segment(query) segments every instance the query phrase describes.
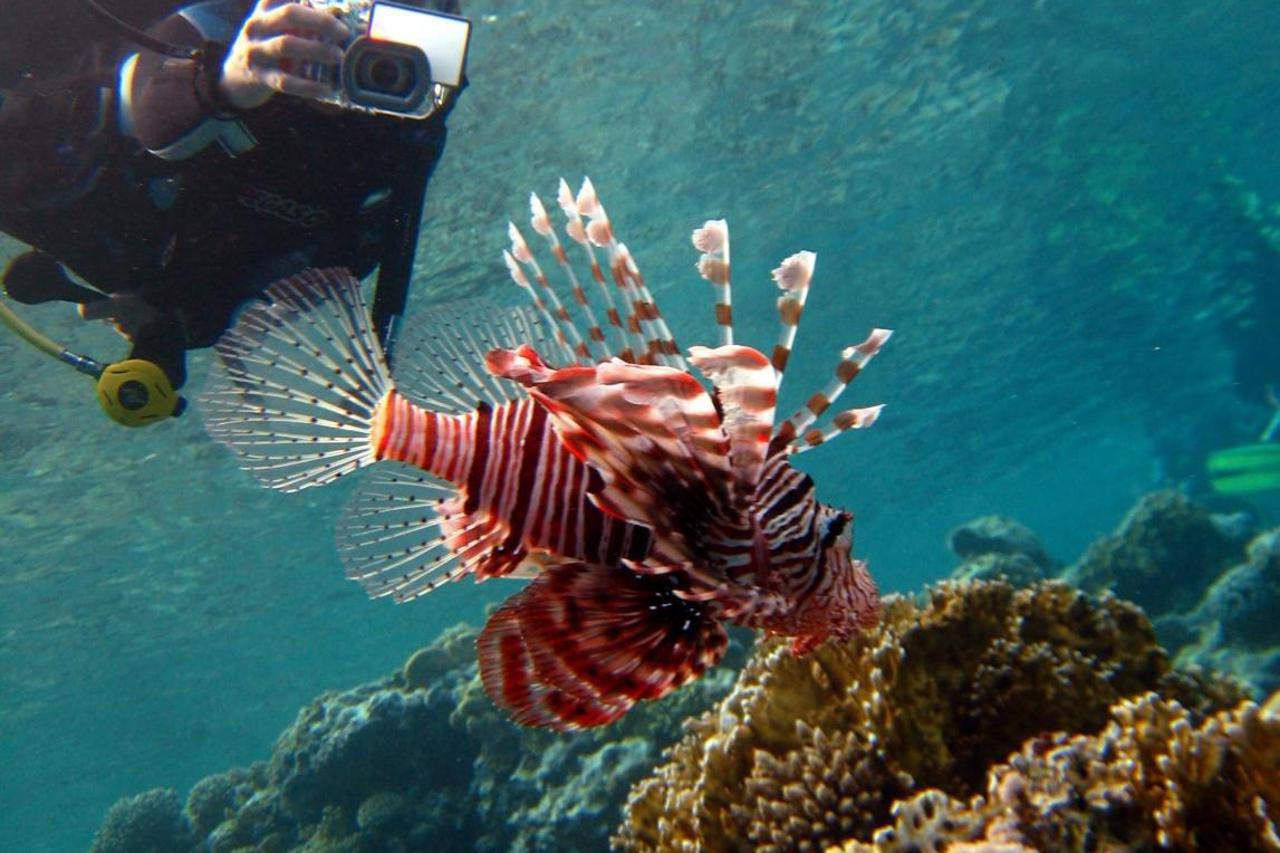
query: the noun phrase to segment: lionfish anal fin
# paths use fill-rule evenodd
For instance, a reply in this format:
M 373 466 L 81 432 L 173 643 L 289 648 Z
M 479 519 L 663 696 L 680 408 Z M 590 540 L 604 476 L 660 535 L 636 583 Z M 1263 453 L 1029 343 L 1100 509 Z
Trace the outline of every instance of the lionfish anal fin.
M 720 623 L 700 603 L 685 601 L 676 595 L 670 577 L 639 575 L 624 568 L 574 562 L 550 567 L 491 616 L 477 643 L 482 681 L 490 697 L 519 723 L 571 729 L 607 724 L 623 715 L 636 701 L 657 699 L 698 676 L 721 659 L 728 639 Z
M 338 547 L 349 578 L 358 581 L 371 597 L 391 597 L 398 601 L 415 600 L 444 584 L 473 573 L 477 579 L 510 575 L 523 569 L 527 552 L 517 543 L 513 544 L 509 526 L 485 510 L 467 510 L 467 493 L 405 464 L 376 469 L 352 495 L 338 527 Z

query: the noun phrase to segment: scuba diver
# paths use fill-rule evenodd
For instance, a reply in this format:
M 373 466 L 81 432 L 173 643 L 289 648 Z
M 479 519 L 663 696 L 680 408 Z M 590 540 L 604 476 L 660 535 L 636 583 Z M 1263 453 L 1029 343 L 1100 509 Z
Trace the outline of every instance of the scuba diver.
M 378 268 L 373 311 L 377 334 L 390 346 L 407 297 L 427 181 L 445 148 L 447 117 L 465 82 L 462 72 L 469 28 L 453 0 L 435 0 L 430 9 L 364 0 L 210 0 L 169 9 L 167 17 L 126 21 L 94 0 L 77 0 L 62 25 L 94 33 L 96 39 L 54 67 L 13 28 L 6 31 L 0 82 L 0 229 L 31 247 L 4 270 L 3 287 L 10 300 L 31 305 L 57 300 L 77 304 L 83 318 L 109 320 L 133 343 L 128 359 L 109 365 L 69 351 L 40 334 L 0 300 L 0 320 L 43 351 L 98 379 L 98 399 L 111 418 L 132 427 L 182 413 L 186 350 L 212 345 L 233 319 L 236 309 L 272 282 L 310 267 L 342 266 L 362 278 Z M 379 6 L 392 7 L 383 17 L 404 13 L 439 19 L 453 43 L 400 44 L 390 23 L 364 34 L 359 28 L 378 23 Z M 35 17 L 51 13 L 43 4 L 22 4 Z M 0 0 L 0 11 L 12 14 L 16 0 Z M 405 32 L 422 31 L 417 18 Z M 27 62 L 12 59 L 25 50 Z
M 1227 495 L 1243 495 L 1280 490 L 1280 405 L 1275 386 L 1267 386 L 1265 394 L 1272 413 L 1256 442 L 1220 450 L 1210 454 L 1206 462 L 1211 485 L 1217 493 Z
M 1244 180 L 1232 174 L 1223 174 L 1220 179 L 1233 216 L 1228 220 L 1234 240 L 1240 241 L 1224 277 L 1242 291 L 1243 299 L 1236 297 L 1233 311 L 1224 319 L 1222 329 L 1232 357 L 1231 385 L 1236 396 L 1252 409 L 1263 407 L 1257 422 L 1263 425 L 1252 441 L 1209 453 L 1204 464 L 1213 490 L 1220 495 L 1247 496 L 1280 491 L 1280 335 L 1277 331 L 1277 319 L 1280 315 L 1280 242 L 1276 238 L 1280 224 L 1280 207 L 1265 204 Z

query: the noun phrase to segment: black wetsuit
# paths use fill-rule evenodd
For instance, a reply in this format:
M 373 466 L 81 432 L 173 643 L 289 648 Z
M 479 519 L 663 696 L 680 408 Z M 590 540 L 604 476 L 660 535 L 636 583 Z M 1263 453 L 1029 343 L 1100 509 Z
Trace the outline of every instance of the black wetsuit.
M 138 291 L 159 315 L 135 334 L 133 355 L 161 363 L 177 385 L 184 380 L 184 350 L 211 345 L 229 324 L 238 305 L 275 280 L 308 267 L 345 266 L 362 278 L 381 264 L 379 295 L 389 274 L 403 290 L 412 262 L 424 186 L 445 145 L 447 108 L 424 120 L 405 120 L 317 106 L 283 95 L 254 110 L 235 112 L 216 95 L 216 74 L 195 60 L 174 59 L 121 42 L 97 44 L 70 72 L 77 88 L 46 99 L 58 108 L 27 107 L 28 119 L 57 123 L 64 141 L 52 146 L 38 134 L 40 151 L 20 152 L 31 164 L 0 182 L 0 223 L 5 231 L 54 257 L 103 293 Z M 151 33 L 174 45 L 229 44 L 253 4 L 248 0 L 213 0 L 184 7 L 152 28 Z M 3 133 L 13 133 L 13 100 Z M 451 1 L 437 7 L 456 12 Z

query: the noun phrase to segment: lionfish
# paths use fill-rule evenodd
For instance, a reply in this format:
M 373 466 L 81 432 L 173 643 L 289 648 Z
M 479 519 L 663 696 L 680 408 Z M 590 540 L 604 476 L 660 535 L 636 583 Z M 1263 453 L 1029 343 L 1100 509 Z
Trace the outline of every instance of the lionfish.
M 586 257 L 595 287 L 582 285 L 538 195 L 531 195 L 532 224 L 572 286 L 575 321 L 514 223 L 505 265 L 534 305 L 515 310 L 463 302 L 433 310 L 430 322 L 407 332 L 399 346 L 395 381 L 371 327 L 357 280 L 344 270 L 311 270 L 272 285 L 218 341 L 211 385 L 201 397 L 205 424 L 264 485 L 287 492 L 320 485 L 383 460 L 355 493 L 338 528 L 346 572 L 372 595 L 410 601 L 465 575 L 530 581 L 491 615 L 477 642 L 480 673 L 489 697 L 520 723 L 566 730 L 610 723 L 639 701 L 656 699 L 699 676 L 727 650 L 726 622 L 788 636 L 797 655 L 832 637 L 845 638 L 877 621 L 878 593 L 863 561 L 851 557 L 853 515 L 816 501 L 812 479 L 789 464 L 790 456 L 877 420 L 881 406 L 843 410 L 822 430 L 812 426 L 890 337 L 882 328 L 843 352 L 828 385 L 777 426 L 774 407 L 815 266 L 813 252 L 794 253 L 774 271 L 782 330 L 770 356 L 733 342 L 728 228 L 723 220 L 709 221 L 692 233 L 700 274 L 715 287 L 718 347 L 694 346 L 682 357 L 629 250 L 618 239 L 589 180 L 575 196 L 561 180 L 558 196 L 567 235 Z M 714 385 L 710 394 L 688 365 Z

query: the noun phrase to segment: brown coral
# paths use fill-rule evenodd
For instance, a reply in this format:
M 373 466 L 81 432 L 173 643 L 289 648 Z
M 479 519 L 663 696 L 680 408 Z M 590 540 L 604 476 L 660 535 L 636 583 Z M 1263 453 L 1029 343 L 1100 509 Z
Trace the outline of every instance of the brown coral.
M 830 839 L 868 834 L 884 821 L 894 800 L 909 793 L 912 782 L 908 775 L 892 771 L 871 742 L 853 730 L 830 735 L 799 722 L 796 733 L 804 745 L 779 760 L 766 751 L 757 752 L 755 766 L 744 787 L 751 805 L 731 807 L 735 821 L 747 827 L 747 835 L 757 853 L 784 853 L 788 851 L 821 851 Z
M 1018 590 L 1003 582 L 944 582 L 932 588 L 923 607 L 901 597 L 888 600 L 881 626 L 846 643 L 828 643 L 807 658 L 795 658 L 776 640 L 762 641 L 728 697 L 690 726 L 690 733 L 667 754 L 667 764 L 633 789 L 626 821 L 613 841 L 616 849 L 628 851 L 747 851 L 789 840 L 790 849 L 818 849 L 854 838 L 871 841 L 870 827 L 896 819 L 915 820 L 929 810 L 944 811 L 935 799 L 910 805 L 901 786 L 942 789 L 944 797 L 969 798 L 980 791 L 988 769 L 1030 738 L 1047 731 L 1095 732 L 1107 724 L 1109 707 L 1122 697 L 1160 687 L 1169 668 L 1148 621 L 1136 607 L 1109 597 L 1094 600 L 1057 581 Z M 859 774 L 869 781 L 860 795 L 840 783 Z M 946 817 L 956 829 L 962 817 Z
M 1151 692 L 1116 704 L 1107 727 L 1097 735 L 1058 734 L 1031 739 L 1016 753 L 988 773 L 987 794 L 963 804 L 932 788 L 894 806 L 895 823 L 874 832 L 872 843 L 852 839 L 837 849 L 845 853 L 894 853 L 898 851 L 1027 850 L 1135 850 L 1140 849 L 1262 851 L 1280 851 L 1275 815 L 1280 808 L 1280 692 L 1264 708 L 1248 701 L 1195 723 L 1193 714 L 1177 703 Z

